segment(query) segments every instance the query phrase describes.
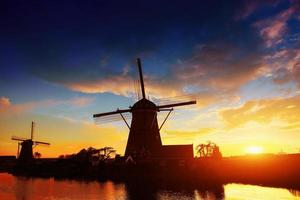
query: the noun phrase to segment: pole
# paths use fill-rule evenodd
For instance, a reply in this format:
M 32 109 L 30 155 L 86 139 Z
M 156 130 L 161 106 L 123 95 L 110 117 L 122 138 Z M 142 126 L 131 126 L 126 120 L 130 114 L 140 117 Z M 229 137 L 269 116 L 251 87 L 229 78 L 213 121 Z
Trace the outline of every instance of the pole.
M 124 117 L 121 112 L 119 113 L 126 124 L 130 131 L 130 126 L 129 125 Z
M 169 110 L 169 112 L 161 125 L 159 129 L 159 131 L 160 131 L 167 119 L 173 110 L 173 108 Z

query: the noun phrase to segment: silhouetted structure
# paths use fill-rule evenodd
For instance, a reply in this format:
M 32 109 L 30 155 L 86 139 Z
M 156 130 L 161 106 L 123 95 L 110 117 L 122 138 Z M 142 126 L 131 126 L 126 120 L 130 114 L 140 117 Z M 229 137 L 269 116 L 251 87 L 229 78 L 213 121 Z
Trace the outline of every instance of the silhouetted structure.
M 141 63 L 140 59 L 137 59 L 137 63 L 139 74 L 141 91 L 142 93 L 142 99 L 136 102 L 133 106 L 123 110 L 117 109 L 116 111 L 104 113 L 94 114 L 93 117 L 98 118 L 104 117 L 112 115 L 120 114 L 123 119 L 130 130 L 125 153 L 125 158 L 130 157 L 135 160 L 139 160 L 155 158 L 173 158 L 176 154 L 176 157 L 193 158 L 193 145 L 173 145 L 163 146 L 160 135 L 160 130 L 174 107 L 188 105 L 197 103 L 194 101 L 188 101 L 171 104 L 161 105 L 156 105 L 151 101 L 146 98 Z M 157 119 L 157 112 L 161 111 L 167 111 L 169 112 L 165 119 L 160 127 L 159 127 Z M 127 113 L 132 112 L 132 118 L 131 125 L 130 127 L 123 115 L 123 113 Z
M 39 141 L 33 141 L 34 127 L 35 124 L 32 120 L 31 129 L 31 135 L 30 139 L 23 138 L 14 136 L 12 136 L 12 140 L 20 141 L 22 142 L 18 142 L 18 149 L 17 154 L 18 160 L 23 161 L 30 161 L 34 159 L 33 154 L 33 144 L 34 146 L 39 145 L 50 145 L 50 143 L 43 142 Z M 20 145 L 21 147 L 21 151 L 19 151 Z

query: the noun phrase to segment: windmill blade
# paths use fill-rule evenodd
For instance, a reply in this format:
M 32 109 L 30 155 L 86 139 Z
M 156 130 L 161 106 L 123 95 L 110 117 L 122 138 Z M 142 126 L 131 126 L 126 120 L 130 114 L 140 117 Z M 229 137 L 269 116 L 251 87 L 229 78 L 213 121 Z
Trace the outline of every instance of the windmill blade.
M 167 108 L 174 107 L 183 106 L 187 105 L 196 104 L 196 103 L 195 99 L 194 101 L 189 101 L 177 103 L 164 105 L 157 106 L 158 109 Z
M 134 77 L 133 82 L 135 96 L 135 100 L 137 101 L 140 100 L 141 93 L 139 88 L 140 86 L 140 84 L 139 79 L 135 79 Z M 138 76 L 137 73 L 136 76 Z
M 51 143 L 37 141 L 33 141 L 35 145 L 45 145 L 49 146 L 50 144 Z
M 123 120 L 121 115 L 108 115 L 106 116 L 98 117 L 94 118 L 95 123 L 98 124 L 108 123 L 121 121 Z M 129 113 L 124 113 L 123 116 L 125 119 L 126 120 L 132 119 L 131 118 L 131 114 Z M 119 112 L 118 114 L 120 114 Z
M 99 124 L 103 124 L 117 122 L 122 121 L 122 118 L 121 117 L 117 117 L 115 118 L 109 118 L 101 119 L 103 118 L 99 119 L 99 118 L 94 119 L 94 122 L 99 125 Z
M 50 143 L 48 146 L 48 144 L 38 143 L 34 143 L 34 146 L 33 147 L 39 146 L 46 147 L 50 147 Z
M 110 121 L 108 120 L 116 120 L 121 119 L 121 116 L 119 112 L 118 114 L 120 115 L 111 115 L 105 116 L 94 118 L 94 120 L 106 121 L 106 120 Z M 128 118 L 131 116 L 130 113 L 121 114 L 125 117 Z
M 50 145 L 42 144 L 34 144 L 33 147 L 34 148 L 38 146 L 47 147 L 47 148 L 51 146 Z
M 12 138 L 12 140 L 23 141 L 28 140 L 28 139 L 16 136 L 12 136 L 11 140 Z
M 178 103 L 182 102 L 191 101 L 196 99 L 195 96 L 191 95 L 179 95 L 181 96 L 176 96 L 165 98 L 156 98 L 150 99 L 157 105 L 162 105 Z
M 122 113 L 130 112 L 131 110 L 132 109 L 127 109 L 119 110 L 120 109 L 117 110 L 112 112 L 108 112 L 95 114 L 94 113 L 93 118 L 101 117 L 111 115 Z
M 137 64 L 139 73 L 141 88 L 143 100 L 144 99 L 146 98 L 145 92 L 145 89 L 144 85 L 143 76 L 141 62 L 140 58 L 137 58 Z
M 35 123 L 36 122 L 32 121 L 31 126 L 31 140 L 33 140 L 33 136 L 34 132 Z

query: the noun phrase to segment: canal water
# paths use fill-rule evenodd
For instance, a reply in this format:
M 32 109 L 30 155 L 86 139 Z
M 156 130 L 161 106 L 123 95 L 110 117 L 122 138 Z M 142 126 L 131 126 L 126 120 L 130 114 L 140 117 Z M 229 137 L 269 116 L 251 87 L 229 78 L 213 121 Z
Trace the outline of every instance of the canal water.
M 129 200 L 136 199 L 145 200 L 149 199 L 168 200 L 173 200 L 177 199 L 190 200 L 194 199 L 199 200 L 229 199 L 234 200 L 244 199 L 251 200 L 265 199 L 272 200 L 278 199 L 287 200 L 291 199 L 296 200 L 300 199 L 300 191 L 281 188 L 264 187 L 252 185 L 234 184 L 230 184 L 211 187 L 192 188 L 179 187 L 171 188 L 153 188 L 148 185 L 129 183 L 116 183 L 109 181 L 102 182 L 98 181 L 59 180 L 51 178 L 33 178 L 17 177 L 4 173 L 0 173 L 0 200 L 77 200 L 81 199 L 88 200 Z

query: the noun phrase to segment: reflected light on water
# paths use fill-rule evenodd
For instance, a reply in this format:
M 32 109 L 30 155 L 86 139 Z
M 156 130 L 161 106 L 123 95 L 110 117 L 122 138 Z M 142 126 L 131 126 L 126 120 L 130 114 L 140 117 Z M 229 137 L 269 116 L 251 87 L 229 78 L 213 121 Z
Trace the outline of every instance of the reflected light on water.
M 96 199 L 119 199 L 121 200 L 126 199 L 126 192 L 124 184 L 118 184 L 108 181 L 103 183 L 96 181 L 88 181 L 63 180 L 59 180 L 51 178 L 49 179 L 37 178 L 15 177 L 8 174 L 4 174 L 0 173 L 0 200 L 15 200 L 42 200 L 46 199 L 57 200 L 74 200 L 85 199 L 89 200 Z
M 227 184 L 225 187 L 225 193 L 226 199 L 230 199 L 234 200 L 237 199 L 254 200 L 258 199 L 265 200 L 286 199 L 300 200 L 300 197 L 296 195 L 298 191 L 298 195 L 300 191 L 294 190 L 290 190 L 290 191 L 286 189 L 280 188 L 265 187 L 252 185 L 232 184 Z
M 219 185 L 207 188 L 193 188 L 185 189 L 181 187 L 163 188 L 153 186 L 144 182 L 140 183 L 135 182 L 130 184 L 120 183 L 116 183 L 109 181 L 104 182 L 92 181 L 60 180 L 51 178 L 47 179 L 39 178 L 34 178 L 16 177 L 9 174 L 0 173 L 0 200 L 77 200 L 81 199 L 90 200 L 116 200 L 148 199 L 159 200 L 175 200 L 179 199 L 186 200 L 194 199 L 199 200 L 207 200 L 228 199 L 232 200 L 243 199 L 250 200 L 263 199 L 267 200 L 280 199 L 300 199 L 298 190 L 292 190 L 277 188 L 265 187 L 250 185 L 235 184 Z

